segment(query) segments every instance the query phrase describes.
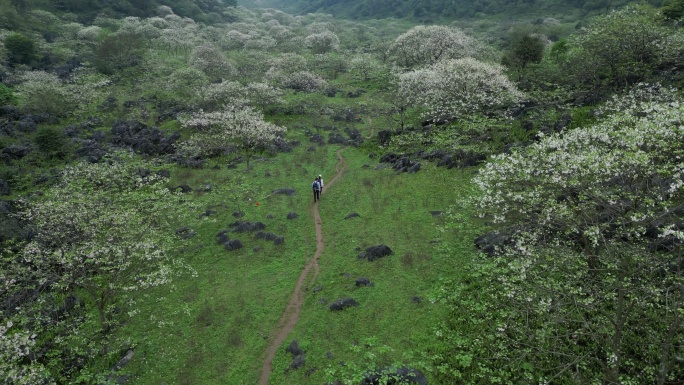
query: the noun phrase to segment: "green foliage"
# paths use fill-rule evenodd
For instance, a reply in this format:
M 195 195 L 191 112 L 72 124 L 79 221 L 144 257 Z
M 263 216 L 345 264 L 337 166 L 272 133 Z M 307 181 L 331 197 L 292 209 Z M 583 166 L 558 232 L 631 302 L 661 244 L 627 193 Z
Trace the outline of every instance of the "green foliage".
M 662 11 L 663 15 L 670 19 L 678 20 L 684 17 L 684 0 L 669 0 L 665 2 L 663 8 L 662 6 Z
M 506 54 L 502 60 L 502 64 L 514 68 L 520 73 L 524 71 L 529 64 L 541 62 L 544 56 L 545 47 L 544 43 L 540 37 L 529 34 L 521 34 L 513 37 L 511 44 Z
M 66 156 L 67 152 L 67 139 L 62 129 L 51 127 L 40 127 L 35 135 L 34 140 L 39 150 L 45 154 L 49 158 L 55 157 L 58 158 L 62 158 Z
M 13 33 L 5 38 L 4 43 L 5 49 L 7 50 L 8 60 L 12 64 L 29 64 L 36 59 L 37 55 L 35 44 L 31 38 L 18 33 Z
M 107 36 L 93 51 L 94 56 L 93 65 L 103 74 L 110 75 L 127 68 L 139 65 L 142 61 L 146 47 L 143 37 L 135 33 L 125 32 Z
M 13 92 L 11 88 L 10 88 L 4 84 L 0 83 L 0 105 L 16 104 L 17 100 L 17 99 Z

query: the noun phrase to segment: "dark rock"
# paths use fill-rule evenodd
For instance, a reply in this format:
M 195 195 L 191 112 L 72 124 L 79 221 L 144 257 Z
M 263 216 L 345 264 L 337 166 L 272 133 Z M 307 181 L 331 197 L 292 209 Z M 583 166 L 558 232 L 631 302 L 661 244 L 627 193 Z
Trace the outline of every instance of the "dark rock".
M 288 353 L 292 354 L 293 358 L 304 353 L 304 351 L 300 348 L 298 344 L 298 340 L 293 340 L 285 350 Z
M 315 143 L 321 146 L 325 145 L 325 140 L 322 134 L 315 134 L 311 136 L 309 141 L 312 143 Z
M 224 248 L 228 251 L 237 250 L 243 248 L 243 245 L 240 240 L 236 239 L 232 239 L 234 240 L 230 240 L 224 244 Z
M 11 145 L 4 148 L 1 153 L 8 155 L 12 159 L 20 159 L 28 155 L 33 149 L 27 145 Z
M 268 241 L 274 241 L 274 240 L 279 237 L 275 234 L 270 232 L 266 232 L 264 236 L 264 239 Z
M 217 211 L 209 208 L 207 208 L 203 214 L 202 215 L 202 216 L 207 217 L 213 216 L 213 215 L 217 214 Z
M 232 232 L 242 233 L 247 232 L 251 232 L 263 230 L 267 227 L 263 222 L 255 222 L 243 221 L 239 220 L 228 225 L 232 228 Z
M 294 212 L 291 212 L 287 214 L 287 219 L 291 220 L 294 219 L 298 218 L 298 214 Z
M 331 144 L 343 144 L 343 145 L 347 144 L 347 139 L 339 133 L 333 132 L 335 133 L 330 133 L 329 136 L 328 143 Z
M 241 218 L 246 214 L 242 211 L 234 211 L 232 215 L 236 218 Z
M 288 368 L 288 370 L 296 370 L 304 366 L 306 358 L 306 355 L 307 354 L 303 353 L 296 356 L 295 356 L 293 360 Z
M 393 251 L 386 245 L 378 245 L 367 248 L 365 253 L 363 253 L 363 257 L 359 253 L 359 258 L 367 258 L 371 262 L 377 259 L 387 256 L 391 255 Z
M 419 162 L 415 162 L 409 167 L 408 167 L 406 171 L 409 173 L 415 173 L 419 171 L 421 167 L 421 165 Z
M 333 311 L 339 311 L 344 310 L 350 307 L 359 306 L 358 302 L 351 298 L 345 298 L 336 301 L 330 304 L 329 309 Z
M 312 291 L 313 293 L 317 293 L 323 290 L 323 286 L 322 285 L 318 285 L 312 289 Z
M 411 298 L 411 302 L 414 303 L 422 303 L 423 299 L 421 297 L 415 296 Z
M 189 239 L 196 236 L 196 232 L 191 229 L 188 227 L 184 227 L 177 229 L 175 232 L 176 235 L 183 239 Z
M 254 246 L 253 248 L 253 252 L 255 252 L 255 253 L 260 251 L 261 249 L 261 247 L 259 246 Z
M 371 287 L 375 285 L 368 279 L 369 278 L 364 277 L 360 277 L 355 280 L 355 285 L 358 287 L 364 287 L 366 286 Z
M 360 217 L 360 214 L 355 212 L 351 213 L 347 215 L 346 215 L 344 219 L 349 219 L 357 217 Z
M 171 176 L 171 174 L 169 170 L 159 170 L 158 172 L 157 170 L 157 175 L 161 177 L 168 178 L 172 177 Z
M 287 188 L 283 188 L 281 189 L 277 189 L 272 192 L 271 195 L 279 195 L 294 196 L 296 192 L 295 193 L 295 189 Z
M 227 230 L 226 230 L 219 232 L 216 236 L 217 243 L 222 245 L 227 243 L 231 240 L 230 239 L 227 234 Z
M 179 191 L 183 193 L 189 193 L 193 191 L 193 189 L 189 186 L 186 184 L 182 184 L 184 185 L 180 185 L 173 189 L 173 191 Z
M 407 384 L 428 385 L 428 379 L 418 370 L 405 367 L 397 368 L 388 367 L 366 372 L 361 383 L 364 385 L 379 385 L 402 384 Z
M 478 248 L 488 255 L 493 257 L 509 240 L 509 236 L 498 231 L 493 231 L 476 238 L 474 242 L 477 248 Z
M 0 180 L 0 196 L 9 195 L 11 195 L 11 190 L 9 184 L 6 180 Z
M 284 244 L 285 240 L 284 237 L 281 236 L 276 238 L 273 241 L 275 245 L 280 245 Z
M 443 215 L 446 212 L 442 211 L 431 211 L 431 215 L 434 217 L 438 217 Z
M 272 214 L 269 214 L 265 217 L 268 219 L 273 219 L 276 217 Z

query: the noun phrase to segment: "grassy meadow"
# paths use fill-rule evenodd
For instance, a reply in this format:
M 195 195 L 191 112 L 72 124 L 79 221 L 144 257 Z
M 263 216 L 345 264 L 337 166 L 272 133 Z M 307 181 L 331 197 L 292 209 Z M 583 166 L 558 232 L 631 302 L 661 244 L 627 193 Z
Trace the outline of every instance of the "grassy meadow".
M 252 161 L 249 172 L 242 163 L 236 168 L 209 165 L 203 169 L 175 169 L 169 187 L 186 183 L 196 190 L 186 195 L 195 208 L 178 227 L 187 226 L 197 233 L 176 250 L 196 270 L 196 277 L 188 274 L 177 280 L 172 291 L 148 292 L 140 301 L 141 312 L 119 332 L 129 336 L 137 357 L 118 374 L 130 376 L 135 384 L 253 384 L 258 379 L 268 342 L 306 262 L 314 255 L 316 246 L 310 187 L 312 177 L 321 173 L 328 182 L 334 177 L 339 145 L 317 146 L 303 142 L 291 152 Z M 429 347 L 434 344 L 434 327 L 446 310 L 429 298 L 441 278 L 457 275 L 472 249 L 472 238 L 462 239 L 452 231 L 439 231 L 439 226 L 449 222 L 448 215 L 433 216 L 432 211 L 447 211 L 456 195 L 469 188 L 471 171 L 448 170 L 425 164 L 418 174 L 399 174 L 388 168 L 375 168 L 378 164 L 365 149 L 349 147 L 341 151 L 347 165 L 346 172 L 323 195 L 320 208 L 325 246 L 320 262 L 320 273 L 315 282 L 308 282 L 301 319 L 275 357 L 270 384 L 316 384 L 336 378 L 344 381 L 374 367 L 403 363 L 427 370 Z M 241 240 L 245 248 L 228 252 L 214 240 L 217 234 L 237 219 L 232 214 L 239 209 L 245 213 L 243 220 L 264 222 L 267 231 L 286 237 L 283 246 L 255 238 L 253 233 L 228 234 Z M 372 262 L 356 258 L 360 251 L 376 244 L 388 244 L 394 255 Z M 287 370 L 292 358 L 284 349 L 295 338 L 306 353 L 306 364 L 298 370 Z M 328 310 L 329 302 L 346 297 L 355 298 L 361 305 L 338 313 Z M 277 188 L 296 188 L 296 196 L 270 195 Z M 457 253 L 448 252 L 442 245 L 460 241 L 464 243 Z M 357 277 L 368 277 L 374 287 L 355 287 Z M 295 220 L 285 218 L 290 211 L 299 214 Z M 211 185 L 211 192 L 201 192 L 196 188 Z M 233 190 L 238 177 L 241 186 L 238 194 Z M 360 217 L 343 219 L 354 211 Z M 206 217 L 207 209 L 217 212 Z

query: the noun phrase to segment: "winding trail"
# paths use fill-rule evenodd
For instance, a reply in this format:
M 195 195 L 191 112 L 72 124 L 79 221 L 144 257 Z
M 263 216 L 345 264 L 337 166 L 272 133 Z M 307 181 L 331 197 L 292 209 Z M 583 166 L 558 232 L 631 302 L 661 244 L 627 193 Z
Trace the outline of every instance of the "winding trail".
M 297 282 L 288 304 L 272 335 L 274 336 L 266 350 L 266 353 L 258 385 L 268 385 L 269 378 L 271 373 L 273 360 L 279 348 L 296 325 L 300 318 L 302 306 L 304 299 L 304 288 L 307 281 L 314 282 L 320 271 L 318 261 L 324 249 L 324 241 L 322 231 L 322 223 L 318 208 L 318 202 L 315 202 L 312 209 L 314 216 L 316 239 L 316 250 L 314 256 L 305 266 Z M 341 153 L 343 149 L 338 149 L 337 154 L 336 175 L 324 185 L 323 193 L 340 178 L 346 170 L 347 165 Z M 310 278 L 310 276 L 313 269 L 313 274 Z

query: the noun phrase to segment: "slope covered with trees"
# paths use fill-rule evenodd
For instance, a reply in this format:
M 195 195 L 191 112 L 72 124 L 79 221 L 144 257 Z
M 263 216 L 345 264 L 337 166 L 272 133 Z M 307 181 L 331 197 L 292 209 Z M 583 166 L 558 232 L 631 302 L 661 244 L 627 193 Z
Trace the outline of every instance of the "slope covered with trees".
M 682 123 L 684 43 L 681 0 L 657 8 L 644 4 L 620 8 L 586 20 L 572 34 L 559 34 L 557 19 L 512 23 L 503 43 L 454 24 L 416 25 L 394 19 L 354 22 L 319 13 L 296 16 L 274 9 L 224 7 L 228 3 L 192 2 L 202 13 L 185 13 L 188 2 L 51 2 L 4 2 L 0 10 L 0 374 L 5 384 L 202 383 L 256 383 L 265 350 L 301 270 L 314 253 L 308 188 L 313 175 L 334 175 L 337 149 L 344 147 L 349 169 L 320 203 L 326 249 L 320 257 L 320 276 L 307 286 L 300 323 L 274 359 L 271 383 L 364 383 L 414 378 L 436 383 L 641 383 L 682 384 L 684 287 Z M 382 242 L 395 251 L 377 261 L 367 255 Z M 339 311 L 332 305 L 352 295 L 362 304 Z M 422 2 L 432 13 L 438 2 Z

